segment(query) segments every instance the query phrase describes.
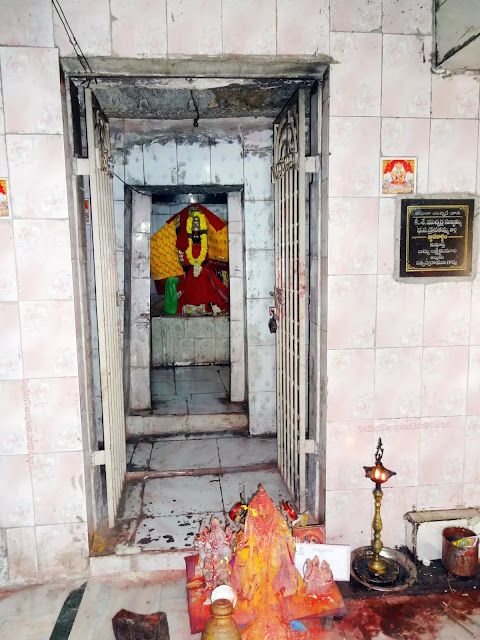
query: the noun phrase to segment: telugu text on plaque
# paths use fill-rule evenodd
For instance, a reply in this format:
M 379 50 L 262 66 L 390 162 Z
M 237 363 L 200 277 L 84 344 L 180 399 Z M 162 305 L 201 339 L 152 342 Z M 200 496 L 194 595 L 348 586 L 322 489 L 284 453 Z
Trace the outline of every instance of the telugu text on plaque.
M 458 199 L 403 199 L 401 204 L 400 277 L 471 276 L 472 262 L 472 251 L 474 200 Z

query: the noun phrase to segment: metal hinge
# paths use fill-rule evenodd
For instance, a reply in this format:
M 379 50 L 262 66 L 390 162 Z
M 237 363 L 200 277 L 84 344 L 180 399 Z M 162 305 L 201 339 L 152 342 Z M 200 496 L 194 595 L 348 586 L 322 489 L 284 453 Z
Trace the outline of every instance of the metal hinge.
M 320 171 L 320 158 L 319 154 L 314 156 L 309 156 L 305 157 L 305 169 L 306 173 L 316 173 Z
M 120 306 L 121 302 L 125 301 L 125 295 L 117 291 L 117 295 L 116 293 L 117 299 L 117 306 Z
M 315 441 L 311 439 L 307 439 L 306 441 L 305 439 L 305 452 L 308 454 L 316 454 L 317 452 L 317 448 L 316 443 Z
M 105 450 L 97 450 L 92 453 L 92 463 L 94 466 L 98 466 L 105 465 L 106 461 Z
M 76 160 L 75 173 L 77 176 L 88 175 L 90 174 L 89 159 L 87 158 L 77 158 Z

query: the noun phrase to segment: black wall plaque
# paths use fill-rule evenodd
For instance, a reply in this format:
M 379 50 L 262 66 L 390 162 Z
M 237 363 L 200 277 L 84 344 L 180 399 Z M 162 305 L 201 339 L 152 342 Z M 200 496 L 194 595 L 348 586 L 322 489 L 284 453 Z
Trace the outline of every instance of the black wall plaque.
M 474 203 L 474 199 L 402 199 L 401 204 L 400 270 L 399 277 L 416 277 L 471 276 Z

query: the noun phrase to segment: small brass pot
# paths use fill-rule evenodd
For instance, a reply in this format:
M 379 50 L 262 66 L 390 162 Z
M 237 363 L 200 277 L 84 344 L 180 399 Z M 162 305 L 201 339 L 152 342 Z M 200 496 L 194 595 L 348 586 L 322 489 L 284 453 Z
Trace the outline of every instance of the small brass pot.
M 201 640 L 241 640 L 241 635 L 237 624 L 233 617 L 233 607 L 231 602 L 226 599 L 218 599 L 211 604 L 211 616 L 207 621 L 201 636 Z

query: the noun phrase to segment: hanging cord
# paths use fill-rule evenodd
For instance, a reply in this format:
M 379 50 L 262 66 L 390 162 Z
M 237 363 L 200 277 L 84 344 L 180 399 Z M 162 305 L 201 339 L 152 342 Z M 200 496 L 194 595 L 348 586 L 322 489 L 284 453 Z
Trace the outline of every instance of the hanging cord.
M 52 4 L 66 32 L 68 38 L 76 56 L 85 71 L 93 74 L 93 71 L 77 40 L 73 31 L 58 0 L 52 0 Z M 91 79 L 88 79 L 88 86 L 90 85 Z M 94 78 L 95 84 L 98 81 Z
M 191 100 L 193 104 L 196 114 L 193 121 L 193 127 L 198 127 L 200 116 L 197 103 L 194 96 L 193 90 L 191 90 Z
M 117 174 L 112 170 L 112 175 L 118 179 L 125 185 L 131 189 L 131 190 L 143 195 L 149 195 L 148 193 L 140 190 L 131 185 L 126 182 Z

